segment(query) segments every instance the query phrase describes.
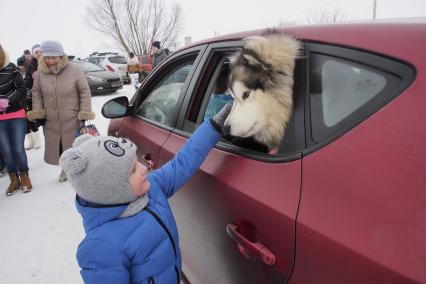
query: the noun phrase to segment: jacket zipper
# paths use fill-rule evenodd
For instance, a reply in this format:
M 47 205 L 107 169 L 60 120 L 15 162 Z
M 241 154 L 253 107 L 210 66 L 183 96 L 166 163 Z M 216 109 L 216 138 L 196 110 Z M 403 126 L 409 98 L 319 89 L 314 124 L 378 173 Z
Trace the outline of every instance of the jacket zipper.
M 154 218 L 160 225 L 164 230 L 168 236 L 168 237 L 170 240 L 173 247 L 174 252 L 175 256 L 175 259 L 177 259 L 177 252 L 175 243 L 172 236 L 170 232 L 164 223 L 159 216 L 148 207 L 145 207 L 143 210 L 147 211 L 150 215 L 154 217 Z M 180 274 L 178 269 L 176 265 L 174 266 L 177 278 L 177 284 L 181 283 L 180 282 Z M 151 276 L 152 280 L 153 282 L 153 278 Z

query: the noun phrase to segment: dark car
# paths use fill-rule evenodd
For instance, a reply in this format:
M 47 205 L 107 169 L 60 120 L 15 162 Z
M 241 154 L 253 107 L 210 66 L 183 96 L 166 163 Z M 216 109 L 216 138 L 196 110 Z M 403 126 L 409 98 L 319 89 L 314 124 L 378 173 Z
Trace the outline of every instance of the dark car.
M 179 230 L 184 275 L 192 283 L 426 283 L 426 66 L 426 25 L 425 21 L 361 23 L 279 28 L 282 33 L 291 34 L 300 39 L 304 50 L 296 62 L 293 115 L 277 153 L 272 155 L 251 151 L 231 144 L 224 140 L 219 142 L 190 181 L 183 186 L 170 200 Z M 174 53 L 153 70 L 129 103 L 123 96 L 107 103 L 103 110 L 107 117 L 122 117 L 111 120 L 108 134 L 128 137 L 137 144 L 140 158 L 148 153 L 158 168 L 174 156 L 198 125 L 202 122 L 218 77 L 227 65 L 227 56 L 242 48 L 242 38 L 262 34 L 262 30 L 219 37 L 197 43 Z
M 109 72 L 98 66 L 89 62 L 83 61 L 73 61 L 73 63 L 78 65 L 84 72 L 87 78 L 92 94 L 98 94 L 114 92 L 119 89 L 123 87 L 123 82 L 120 76 L 113 72 Z

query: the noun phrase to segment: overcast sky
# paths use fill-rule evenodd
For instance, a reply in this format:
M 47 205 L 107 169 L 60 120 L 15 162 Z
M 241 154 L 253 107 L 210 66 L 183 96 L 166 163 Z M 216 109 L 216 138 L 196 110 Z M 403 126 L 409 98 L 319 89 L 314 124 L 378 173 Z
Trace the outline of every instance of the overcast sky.
M 350 20 L 372 19 L 373 0 L 337 0 L 333 1 L 321 0 L 216 0 L 212 1 L 190 0 L 177 0 L 183 11 L 183 30 L 178 46 L 183 46 L 184 36 L 191 36 L 193 41 L 199 40 L 214 36 L 246 30 L 256 29 L 276 26 L 281 22 L 295 22 L 304 20 L 308 16 L 325 10 L 331 11 L 338 9 Z M 103 36 L 90 29 L 85 22 L 86 8 L 93 0 L 17 0 L 13 1 L 0 0 L 0 19 L 2 19 L 2 26 L 0 30 L 0 43 L 9 51 L 13 62 L 26 49 L 30 49 L 33 45 L 47 39 L 58 40 L 63 44 L 66 52 L 81 57 L 85 57 L 92 51 L 112 50 L 114 46 Z M 426 17 L 426 0 L 377 0 L 377 18 Z

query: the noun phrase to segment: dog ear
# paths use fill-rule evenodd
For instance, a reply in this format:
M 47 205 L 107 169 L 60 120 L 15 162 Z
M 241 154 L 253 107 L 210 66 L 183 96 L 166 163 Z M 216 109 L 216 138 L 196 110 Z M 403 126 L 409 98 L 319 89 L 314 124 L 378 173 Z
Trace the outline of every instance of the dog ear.
M 259 66 L 265 71 L 271 71 L 271 67 L 270 65 L 268 66 L 264 63 L 260 61 L 256 58 L 253 56 L 249 54 L 242 53 L 242 57 L 244 57 L 248 63 L 250 65 L 258 67 Z
M 68 174 L 76 174 L 81 172 L 86 168 L 88 163 L 88 159 L 86 155 L 79 149 L 75 148 L 70 148 L 62 153 L 61 157 L 60 155 L 59 163 L 63 170 Z

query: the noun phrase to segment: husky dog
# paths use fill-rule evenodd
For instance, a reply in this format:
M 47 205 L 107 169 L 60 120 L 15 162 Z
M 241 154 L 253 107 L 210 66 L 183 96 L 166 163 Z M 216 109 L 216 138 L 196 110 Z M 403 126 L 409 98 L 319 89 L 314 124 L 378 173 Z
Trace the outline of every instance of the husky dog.
M 271 32 L 262 36 L 255 36 L 244 39 L 244 45 L 243 49 L 230 56 L 230 73 L 229 90 L 234 99 L 233 107 L 225 123 L 225 132 L 236 137 L 252 137 L 254 141 L 267 147 L 267 152 L 273 149 L 277 149 L 284 135 L 285 129 L 291 117 L 293 105 L 292 93 L 293 85 L 293 76 L 295 65 L 295 61 L 299 54 L 300 44 L 295 38 L 285 35 L 281 35 L 275 32 Z

